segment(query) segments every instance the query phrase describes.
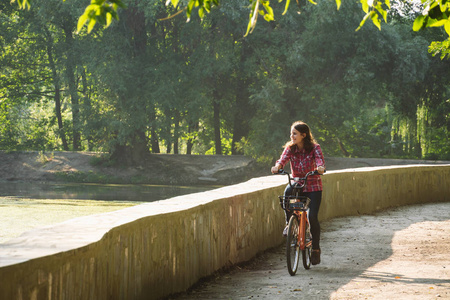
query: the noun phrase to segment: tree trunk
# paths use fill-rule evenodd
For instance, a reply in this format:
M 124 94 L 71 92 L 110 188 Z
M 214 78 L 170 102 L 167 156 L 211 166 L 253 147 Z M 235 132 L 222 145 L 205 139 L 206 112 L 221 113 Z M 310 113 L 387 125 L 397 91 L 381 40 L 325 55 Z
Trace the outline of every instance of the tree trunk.
M 350 155 L 347 150 L 346 150 L 344 145 L 341 140 L 337 137 L 336 138 L 336 139 L 338 143 L 339 147 L 341 151 L 345 157 L 349 157 Z
M 90 96 L 88 93 L 88 86 L 85 69 L 83 68 L 82 76 L 83 96 L 83 112 L 84 110 L 83 118 L 83 122 L 85 125 L 85 130 L 88 132 L 84 134 L 87 135 L 88 149 L 89 151 L 93 151 L 94 147 L 93 146 L 92 128 L 89 123 L 90 123 L 92 111 L 92 105 Z
M 248 132 L 248 124 L 247 117 L 245 115 L 245 100 L 244 96 L 242 92 L 238 92 L 236 95 L 236 101 L 234 117 L 233 124 L 233 129 L 232 146 L 231 151 L 232 155 L 244 154 L 237 149 L 237 144 Z
M 65 34 L 67 50 L 66 69 L 66 76 L 69 88 L 69 93 L 71 97 L 72 115 L 72 126 L 73 138 L 72 143 L 73 147 L 73 151 L 79 151 L 81 144 L 80 128 L 79 111 L 79 100 L 77 90 L 77 86 L 75 78 L 75 71 L 76 67 L 75 58 L 73 51 L 73 38 L 72 34 L 73 28 L 69 23 L 65 23 L 63 28 Z
M 179 124 L 180 116 L 179 112 L 176 109 L 174 112 L 174 120 L 175 124 L 174 129 L 174 150 L 174 154 L 179 154 L 179 134 L 180 128 Z
M 143 11 L 138 8 L 136 0 L 128 6 L 124 13 L 122 26 L 126 28 L 127 34 L 125 35 L 128 39 L 130 47 L 132 63 L 135 66 L 132 71 L 133 81 L 126 82 L 125 90 L 120 97 L 121 107 L 126 110 L 130 117 L 123 121 L 134 130 L 126 138 L 124 145 L 116 146 L 116 150 L 119 151 L 117 157 L 122 158 L 129 163 L 140 165 L 148 158 L 149 150 L 149 146 L 147 133 L 149 128 L 147 121 L 142 121 L 149 119 L 146 114 L 146 102 L 140 100 L 144 94 L 144 90 L 146 78 L 142 75 L 145 69 L 147 36 L 146 33 L 145 15 Z M 159 152 L 159 145 L 154 143 L 156 136 L 156 132 L 152 126 L 150 130 L 151 132 L 151 137 L 152 150 Z M 130 96 L 132 101 L 137 104 L 135 108 L 129 106 Z M 150 124 L 155 118 L 154 111 L 150 115 Z M 124 146 L 126 151 L 121 151 Z M 122 157 L 124 155 L 129 157 Z M 135 120 L 141 120 L 140 122 Z
M 160 149 L 159 145 L 158 136 L 156 132 L 156 131 L 152 125 L 151 127 L 151 145 L 152 153 L 160 153 Z
M 166 143 L 166 153 L 169 154 L 171 153 L 172 148 L 172 144 L 170 138 L 167 138 Z
M 131 160 L 132 164 L 137 165 L 141 165 L 146 161 L 148 157 L 147 154 L 149 153 L 147 140 L 145 132 L 140 130 L 137 130 L 133 139 L 132 144 L 130 156 L 131 156 Z
M 221 137 L 220 130 L 220 125 L 221 121 L 220 120 L 220 104 L 217 91 L 215 90 L 213 94 L 213 113 L 214 121 L 213 119 L 214 129 L 215 149 L 216 154 L 218 155 L 222 155 Z
M 66 137 L 63 126 L 61 110 L 61 104 L 60 85 L 59 78 L 56 70 L 56 66 L 53 57 L 52 44 L 53 46 L 53 40 L 49 31 L 45 29 L 47 41 L 47 52 L 49 64 L 50 68 L 52 72 L 52 76 L 55 88 L 55 93 L 54 97 L 55 105 L 55 113 L 57 118 L 58 128 L 58 132 L 62 142 L 63 148 L 67 152 L 69 149 Z
M 186 153 L 187 155 L 191 155 L 192 153 L 192 149 L 194 144 L 195 136 L 192 135 L 193 132 L 198 132 L 199 126 L 198 121 L 197 121 L 193 123 L 190 122 L 188 128 L 189 137 L 187 141 L 187 148 Z
M 240 67 L 238 75 L 235 86 L 236 86 L 235 94 L 236 96 L 236 102 L 234 108 L 233 133 L 232 143 L 232 147 L 231 149 L 232 155 L 238 155 L 243 154 L 243 151 L 237 149 L 237 143 L 241 141 L 242 138 L 248 135 L 250 130 L 249 121 L 253 116 L 256 110 L 252 108 L 249 102 L 250 96 L 247 87 L 249 86 L 248 81 L 248 77 L 246 76 L 244 67 L 245 65 L 245 61 L 248 57 L 251 50 L 248 45 L 244 42 L 241 49 L 241 53 L 240 60 L 241 60 Z
M 150 126 L 150 136 L 151 152 L 154 153 L 160 153 L 160 149 L 159 144 L 158 135 L 156 131 L 155 127 L 152 123 Z M 153 109 L 150 109 L 149 119 L 151 120 L 155 120 L 156 119 L 156 115 L 154 107 Z
M 171 131 L 172 123 L 171 125 L 172 116 L 172 112 L 169 108 L 165 108 L 164 110 L 165 120 L 164 125 L 162 129 L 163 133 L 162 135 L 166 142 L 166 153 L 169 154 L 172 152 L 172 135 Z

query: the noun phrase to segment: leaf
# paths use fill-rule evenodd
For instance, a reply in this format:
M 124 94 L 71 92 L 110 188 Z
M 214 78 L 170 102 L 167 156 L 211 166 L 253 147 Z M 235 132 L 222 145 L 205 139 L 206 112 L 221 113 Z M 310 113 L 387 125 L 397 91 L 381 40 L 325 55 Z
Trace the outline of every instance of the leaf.
M 24 8 L 28 7 L 28 11 L 31 7 L 31 5 L 29 1 L 30 0 L 18 0 L 18 5 L 20 9 L 26 9 Z M 14 3 L 15 1 L 16 0 L 12 0 L 11 3 Z
M 290 4 L 290 0 L 286 0 L 286 3 L 284 13 L 283 11 L 282 15 L 285 15 L 287 11 Z
M 106 16 L 106 25 L 107 27 L 111 24 L 112 20 L 112 15 L 111 13 L 107 13 Z
M 190 0 L 187 6 L 186 11 L 187 17 L 190 18 L 193 6 L 194 6 L 195 2 L 194 0 Z
M 249 20 L 246 33 L 245 33 L 244 37 L 246 37 L 249 33 L 252 26 L 252 20 L 251 22 L 252 17 L 252 13 L 250 13 Z
M 450 21 L 447 21 L 444 26 L 444 28 L 447 34 L 450 36 Z
M 367 0 L 361 0 L 362 8 L 363 11 L 367 14 L 369 13 L 369 6 L 367 2 Z M 364 17 L 366 18 L 367 15 Z
M 85 10 L 85 13 L 79 17 L 81 18 L 78 19 L 77 28 L 77 32 L 80 32 L 85 23 L 87 22 L 88 18 L 89 17 L 87 12 Z
M 274 18 L 274 14 L 273 10 L 270 5 L 269 1 L 265 1 L 264 3 L 263 1 L 263 6 L 267 12 L 272 18 L 273 20 Z
M 264 14 L 264 19 L 268 22 L 273 21 L 274 19 L 274 15 L 272 10 L 272 13 L 268 13 Z
M 391 9 L 390 0 L 385 0 L 385 5 L 389 8 L 387 9 Z
M 366 21 L 370 16 L 370 15 L 368 12 L 364 17 L 362 21 L 361 20 L 359 27 L 354 31 L 356 31 L 360 30 L 365 23 Z
M 211 7 L 211 1 L 206 1 L 204 5 L 204 9 L 209 13 L 210 13 Z
M 381 31 L 381 25 L 380 21 L 378 17 L 378 15 L 375 11 L 371 11 L 371 19 L 374 25 Z
M 336 0 L 337 8 L 337 10 L 339 10 L 341 5 L 341 0 Z
M 445 20 L 447 19 L 436 21 L 438 20 L 434 19 L 429 18 L 427 23 L 427 27 L 439 27 L 444 26 L 446 22 L 448 22 L 448 20 Z
M 387 11 L 382 8 L 381 5 L 377 5 L 376 7 L 377 11 L 381 14 L 385 22 L 386 24 L 387 22 Z
M 413 31 L 419 31 L 423 26 L 424 21 L 426 17 L 422 15 L 420 15 L 414 20 L 413 27 Z
M 91 18 L 89 23 L 88 26 L 87 30 L 88 28 L 88 33 L 90 33 L 94 27 L 96 23 L 96 19 L 95 18 Z

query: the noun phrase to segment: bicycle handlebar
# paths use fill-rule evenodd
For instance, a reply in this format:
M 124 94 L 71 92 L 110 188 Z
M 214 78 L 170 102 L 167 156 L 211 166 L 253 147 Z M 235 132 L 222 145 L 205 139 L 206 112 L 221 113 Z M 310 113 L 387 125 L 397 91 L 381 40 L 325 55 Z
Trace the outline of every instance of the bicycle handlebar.
M 287 175 L 288 177 L 288 182 L 291 188 L 294 188 L 294 187 L 292 183 L 292 179 L 293 180 L 297 182 L 303 181 L 303 184 L 296 186 L 295 188 L 299 188 L 301 189 L 305 186 L 309 176 L 316 175 L 324 175 L 322 174 L 321 174 L 316 170 L 308 172 L 303 178 L 291 178 L 290 174 L 283 169 L 279 169 L 278 173 L 277 174 L 283 175 Z M 324 174 L 326 171 L 325 169 Z

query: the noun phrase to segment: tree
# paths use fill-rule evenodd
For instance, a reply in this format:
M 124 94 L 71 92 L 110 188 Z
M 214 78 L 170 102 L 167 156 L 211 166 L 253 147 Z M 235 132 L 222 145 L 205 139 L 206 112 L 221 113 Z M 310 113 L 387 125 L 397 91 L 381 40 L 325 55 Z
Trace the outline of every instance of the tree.
M 182 18 L 161 19 L 176 12 L 162 2 L 144 0 L 119 11 L 120 21 L 112 23 L 110 31 L 95 26 L 89 35 L 84 31 L 70 35 L 62 29 L 66 21 L 75 32 L 76 17 L 82 8 L 58 1 L 35 1 L 32 11 L 2 10 L 0 41 L 2 45 L 0 75 L 0 97 L 1 143 L 12 149 L 33 149 L 38 144 L 53 149 L 62 149 L 62 136 L 73 146 L 72 93 L 78 97 L 78 126 L 82 150 L 110 151 L 117 160 L 138 163 L 151 156 L 147 153 L 232 154 L 246 154 L 268 161 L 279 155 L 280 148 L 288 136 L 287 129 L 294 120 L 303 120 L 310 124 L 327 155 L 418 157 L 443 157 L 450 151 L 444 141 L 448 141 L 448 66 L 446 62 L 431 58 L 426 49 L 428 42 L 443 38 L 434 31 L 410 31 L 412 20 L 392 14 L 385 29 L 379 32 L 375 26 L 365 26 L 355 33 L 353 25 L 360 21 L 358 4 L 343 3 L 339 13 L 333 3 L 322 2 L 304 7 L 300 16 L 291 8 L 278 20 L 255 27 L 252 33 L 243 38 L 242 23 L 248 18 L 248 10 L 237 0 L 229 0 L 200 19 L 197 13 L 192 13 L 189 24 Z M 55 107 L 60 98 L 60 118 L 54 112 L 38 114 L 36 107 Z M 285 3 L 273 3 L 273 15 L 281 15 L 285 9 Z M 14 61 L 26 62 L 41 67 L 23 68 Z M 67 72 L 69 57 L 74 58 L 71 72 Z M 29 111 L 29 119 L 19 118 L 22 111 Z M 52 132 L 57 133 L 58 142 L 49 138 Z M 66 47 L 71 35 L 73 39 L 72 47 Z M 59 118 L 62 125 L 62 135 L 58 129 Z M 12 37 L 22 33 L 18 40 Z M 71 94 L 70 81 L 74 82 Z
M 427 27 L 443 27 L 449 37 L 450 35 L 450 3 L 446 0 L 421 0 L 423 5 L 419 7 L 419 10 L 414 21 L 413 28 L 414 32 Z M 80 16 L 77 27 L 79 32 L 86 23 L 89 32 L 93 29 L 96 23 L 106 26 L 110 25 L 113 19 L 119 19 L 117 9 L 127 7 L 122 0 L 91 0 L 91 4 L 86 9 L 82 16 Z M 370 19 L 374 25 L 381 30 L 381 19 L 387 23 L 388 12 L 391 8 L 391 0 L 386 0 L 382 1 L 378 0 L 361 0 L 362 8 L 365 14 L 357 29 L 358 30 Z M 248 7 L 250 11 L 246 34 L 253 31 L 260 15 L 268 22 L 275 20 L 275 15 L 270 0 L 250 0 Z M 206 13 L 210 13 L 212 8 L 222 3 L 220 0 L 189 0 L 185 7 L 181 8 L 175 15 L 185 11 L 189 21 L 193 12 L 197 11 L 199 17 L 203 19 Z M 431 43 L 430 50 L 434 55 L 441 53 L 442 58 L 449 54 L 450 37 L 443 41 L 435 41 Z M 32 0 L 17 0 L 18 4 L 20 8 L 30 8 Z M 180 2 L 179 0 L 169 0 L 173 7 L 177 8 Z M 290 0 L 286 0 L 283 15 L 286 13 L 290 5 Z M 341 0 L 335 0 L 338 11 L 342 2 Z M 309 0 L 312 4 L 316 4 L 313 0 Z M 414 6 L 414 1 L 409 2 Z
M 55 101 L 55 110 L 59 127 L 58 134 L 63 142 L 65 150 L 67 149 L 66 132 L 63 127 L 61 115 L 60 99 L 59 94 L 60 90 L 59 77 L 56 70 L 55 53 L 48 24 L 43 23 L 37 11 L 27 12 L 13 12 L 7 3 L 1 10 L 9 15 L 4 14 L 2 34 L 6 46 L 1 54 L 1 70 L 5 80 L 1 80 L 0 90 L 4 91 L 1 95 L 0 101 L 4 102 L 5 113 L 9 121 L 4 123 L 9 127 L 7 132 L 11 133 L 12 140 L 8 143 L 7 148 L 18 149 L 30 147 L 45 150 L 51 149 L 54 145 L 54 141 L 52 124 L 54 124 L 55 114 L 48 115 L 44 114 L 36 115 L 41 109 L 45 111 L 51 98 Z M 39 127 L 35 128 L 36 122 L 32 121 L 33 118 L 39 118 Z

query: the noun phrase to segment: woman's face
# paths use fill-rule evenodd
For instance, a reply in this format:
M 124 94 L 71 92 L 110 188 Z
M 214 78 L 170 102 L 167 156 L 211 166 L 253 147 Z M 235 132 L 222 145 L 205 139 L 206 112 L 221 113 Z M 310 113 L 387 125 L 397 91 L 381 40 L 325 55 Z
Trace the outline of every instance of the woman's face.
M 295 144 L 299 146 L 302 145 L 304 139 L 306 135 L 305 133 L 301 133 L 293 127 L 291 129 L 291 133 L 290 135 L 291 141 Z

